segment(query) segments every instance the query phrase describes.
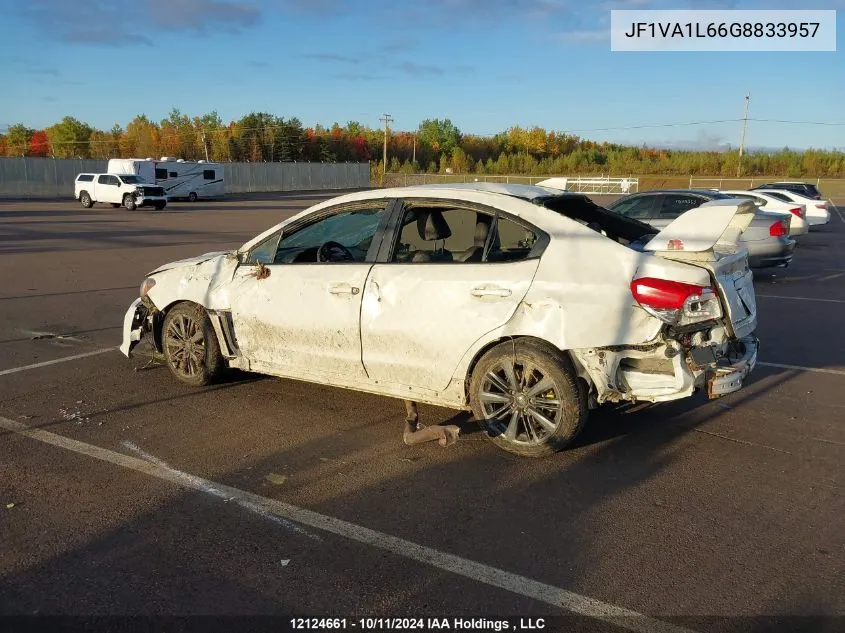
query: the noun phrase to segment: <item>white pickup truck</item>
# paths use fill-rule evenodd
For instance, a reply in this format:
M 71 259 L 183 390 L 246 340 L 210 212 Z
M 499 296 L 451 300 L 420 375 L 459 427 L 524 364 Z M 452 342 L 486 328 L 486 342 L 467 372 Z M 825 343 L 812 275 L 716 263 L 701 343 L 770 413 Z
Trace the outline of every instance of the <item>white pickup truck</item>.
M 128 210 L 134 210 L 138 207 L 151 206 L 158 210 L 163 209 L 167 204 L 167 198 L 164 189 L 160 186 L 147 183 L 137 176 L 130 174 L 101 174 L 81 173 L 75 179 L 75 198 L 86 208 L 91 208 L 95 202 L 111 203 L 113 207 L 123 206 Z

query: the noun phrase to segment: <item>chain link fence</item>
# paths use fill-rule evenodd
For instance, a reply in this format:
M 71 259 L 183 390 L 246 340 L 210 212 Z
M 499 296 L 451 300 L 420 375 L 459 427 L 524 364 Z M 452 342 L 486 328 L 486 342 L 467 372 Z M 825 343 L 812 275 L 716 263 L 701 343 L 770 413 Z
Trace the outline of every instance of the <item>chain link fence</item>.
M 227 193 L 241 193 L 310 190 L 354 189 L 370 187 L 369 163 L 223 163 L 225 188 Z M 107 160 L 60 159 L 25 157 L 0 157 L 0 198 L 69 198 L 74 196 L 74 182 L 77 175 L 84 172 L 103 173 L 107 170 Z

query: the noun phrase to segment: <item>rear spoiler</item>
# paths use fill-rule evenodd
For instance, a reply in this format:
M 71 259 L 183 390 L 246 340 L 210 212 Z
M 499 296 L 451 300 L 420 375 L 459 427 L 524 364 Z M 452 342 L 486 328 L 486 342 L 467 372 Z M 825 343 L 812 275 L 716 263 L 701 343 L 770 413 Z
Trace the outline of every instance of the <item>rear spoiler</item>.
M 740 236 L 749 226 L 758 210 L 751 200 L 720 199 L 705 203 L 684 213 L 656 235 L 645 245 L 644 250 L 652 252 L 694 252 L 698 253 L 715 250 L 719 247 L 734 249 Z

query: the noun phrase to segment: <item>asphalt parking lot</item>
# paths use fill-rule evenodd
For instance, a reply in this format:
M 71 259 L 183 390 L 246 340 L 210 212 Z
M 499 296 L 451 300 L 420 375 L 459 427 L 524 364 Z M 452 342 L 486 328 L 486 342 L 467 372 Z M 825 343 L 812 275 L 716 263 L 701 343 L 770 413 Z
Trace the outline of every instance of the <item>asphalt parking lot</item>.
M 468 429 L 455 447 L 402 444 L 404 408 L 397 400 L 290 381 L 239 374 L 212 388 L 191 389 L 176 383 L 165 368 L 119 354 L 122 317 L 147 272 L 164 262 L 238 245 L 324 195 L 291 195 L 249 200 L 171 205 L 163 212 L 81 207 L 73 202 L 0 202 L 0 615 L 266 615 L 332 617 L 549 617 L 580 613 L 591 617 L 567 625 L 669 630 L 767 630 L 810 625 L 833 631 L 845 627 L 845 505 L 841 490 L 845 448 L 845 200 L 828 225 L 800 238 L 792 267 L 757 273 L 761 362 L 742 391 L 720 400 L 694 399 L 652 407 L 597 410 L 574 448 L 545 460 L 525 460 L 501 452 L 473 431 L 467 415 L 421 406 L 424 423 L 461 423 Z

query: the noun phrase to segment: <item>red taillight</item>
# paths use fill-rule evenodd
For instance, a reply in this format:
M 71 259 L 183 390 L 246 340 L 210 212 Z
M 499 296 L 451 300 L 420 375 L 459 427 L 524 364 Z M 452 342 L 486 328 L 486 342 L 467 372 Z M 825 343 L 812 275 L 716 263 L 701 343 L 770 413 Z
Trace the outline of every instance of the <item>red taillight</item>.
M 700 295 L 707 289 L 700 286 L 656 278 L 641 278 L 632 281 L 630 288 L 634 297 L 641 305 L 657 309 L 679 309 L 683 307 L 687 298 L 694 295 Z
M 769 230 L 770 235 L 774 237 L 782 237 L 788 235 L 788 227 L 785 222 L 781 220 L 773 223 L 770 227 Z
M 801 211 L 801 207 L 797 207 L 795 208 L 791 208 L 789 211 L 794 215 L 800 218 L 803 217 Z

